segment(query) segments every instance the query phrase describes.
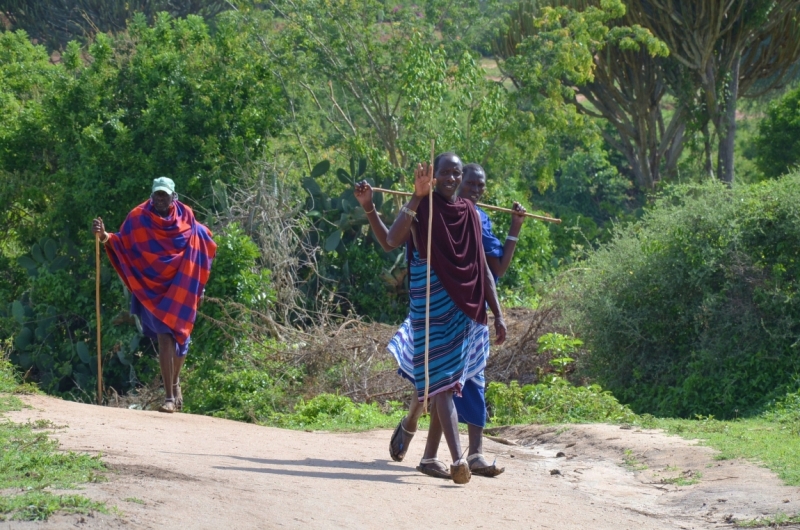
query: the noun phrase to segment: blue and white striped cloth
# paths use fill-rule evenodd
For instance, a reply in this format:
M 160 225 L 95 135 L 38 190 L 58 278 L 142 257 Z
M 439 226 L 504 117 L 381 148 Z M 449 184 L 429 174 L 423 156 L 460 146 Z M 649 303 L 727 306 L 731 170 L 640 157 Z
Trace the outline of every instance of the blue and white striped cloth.
M 454 390 L 459 394 L 469 380 L 482 391 L 484 383 L 483 372 L 489 352 L 489 338 L 488 327 L 472 321 L 455 305 L 432 269 L 431 276 L 430 332 L 429 357 L 429 396 L 448 390 Z M 409 316 L 387 346 L 397 361 L 402 375 L 415 383 L 419 400 L 423 398 L 425 383 L 425 369 L 424 364 L 426 273 L 425 261 L 415 251 L 410 264 L 410 285 L 411 311 Z

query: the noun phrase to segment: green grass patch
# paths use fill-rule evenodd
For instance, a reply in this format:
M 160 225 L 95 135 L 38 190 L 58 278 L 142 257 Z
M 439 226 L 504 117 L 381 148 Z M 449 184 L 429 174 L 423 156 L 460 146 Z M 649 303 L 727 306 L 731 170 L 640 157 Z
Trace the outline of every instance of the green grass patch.
M 78 513 L 87 514 L 91 512 L 108 513 L 108 510 L 103 503 L 96 502 L 80 495 L 58 495 L 44 491 L 35 490 L 15 495 L 0 497 L 0 520 L 8 519 L 38 521 L 45 520 L 56 512 L 65 513 Z
M 295 406 L 293 414 L 278 414 L 265 424 L 284 428 L 313 430 L 350 431 L 360 431 L 381 428 L 394 428 L 407 411 L 407 407 L 403 403 L 391 401 L 381 406 L 376 403 L 355 403 L 348 397 L 330 394 L 321 394 L 308 401 L 302 401 Z M 420 428 L 427 428 L 428 420 L 424 418 L 420 420 Z
M 742 521 L 736 521 L 735 526 L 739 528 L 749 528 L 778 527 L 791 525 L 800 523 L 800 515 L 791 516 L 784 513 L 780 512 L 774 516 L 771 516 Z
M 623 461 L 623 466 L 629 470 L 634 471 L 639 471 L 644 470 L 649 467 L 638 460 L 630 449 L 626 449 L 624 452 Z
M 58 495 L 46 490 L 50 488 L 69 489 L 84 483 L 102 480 L 105 467 L 99 457 L 59 451 L 57 442 L 49 437 L 48 429 L 58 428 L 51 421 L 43 420 L 26 424 L 21 424 L 0 420 L 0 490 L 7 492 L 0 499 L 0 519 L 43 520 L 56 512 L 72 513 L 107 512 L 106 506 L 79 495 Z M 20 384 L 18 377 L 5 356 L 0 356 L 0 392 L 31 392 L 31 386 Z M 21 409 L 25 405 L 15 395 L 0 395 L 0 413 Z
M 660 480 L 662 484 L 668 484 L 680 486 L 687 486 L 699 483 L 703 473 L 690 471 L 686 471 L 675 477 L 664 478 Z
M 747 459 L 764 465 L 775 473 L 787 484 L 795 486 L 800 485 L 800 437 L 794 432 L 792 426 L 761 416 L 761 417 L 731 421 L 719 421 L 712 418 L 706 418 L 698 420 L 645 418 L 641 425 L 648 428 L 660 428 L 671 434 L 675 434 L 688 439 L 696 439 L 721 452 L 715 457 L 721 461 L 736 458 Z

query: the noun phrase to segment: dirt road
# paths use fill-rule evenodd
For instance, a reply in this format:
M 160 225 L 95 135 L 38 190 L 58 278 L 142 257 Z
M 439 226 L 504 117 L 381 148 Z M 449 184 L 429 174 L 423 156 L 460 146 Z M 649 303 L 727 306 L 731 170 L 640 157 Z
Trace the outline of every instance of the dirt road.
M 423 528 L 682 529 L 730 528 L 733 521 L 783 513 L 800 513 L 800 489 L 784 486 L 769 471 L 743 461 L 715 461 L 713 451 L 676 437 L 607 425 L 568 426 L 558 429 L 533 426 L 506 429 L 498 435 L 518 446 L 486 441 L 485 451 L 507 467 L 507 472 L 494 480 L 475 476 L 466 487 L 423 476 L 414 470 L 425 442 L 423 432 L 415 438 L 405 462 L 395 464 L 388 457 L 389 430 L 352 434 L 289 431 L 187 414 L 174 415 L 83 405 L 41 396 L 23 398 L 32 408 L 5 415 L 13 421 L 47 419 L 64 428 L 54 431 L 63 449 L 101 454 L 111 468 L 107 482 L 87 485 L 82 493 L 119 509 L 116 515 L 58 516 L 43 524 L 2 522 L 0 529 L 45 528 L 351 528 L 386 529 Z

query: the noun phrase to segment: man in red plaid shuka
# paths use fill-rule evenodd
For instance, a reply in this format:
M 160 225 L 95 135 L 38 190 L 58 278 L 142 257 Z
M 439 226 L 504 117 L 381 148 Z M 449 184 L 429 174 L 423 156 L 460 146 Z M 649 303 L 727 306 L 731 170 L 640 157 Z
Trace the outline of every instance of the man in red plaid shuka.
M 154 179 L 151 198 L 129 212 L 118 233 L 108 234 L 100 217 L 93 221 L 93 232 L 99 234 L 112 264 L 131 294 L 131 314 L 138 318 L 146 335 L 158 341 L 159 361 L 166 394 L 165 403 L 158 409 L 162 412 L 173 413 L 183 407 L 179 375 L 187 352 L 198 306 L 210 273 L 211 264 L 217 249 L 209 229 L 197 221 L 192 210 L 177 200 L 173 181 L 165 177 Z

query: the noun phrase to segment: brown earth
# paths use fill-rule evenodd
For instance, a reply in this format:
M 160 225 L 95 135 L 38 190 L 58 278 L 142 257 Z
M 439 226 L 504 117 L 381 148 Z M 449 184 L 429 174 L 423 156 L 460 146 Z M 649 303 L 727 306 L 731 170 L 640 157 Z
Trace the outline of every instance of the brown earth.
M 0 529 L 46 528 L 320 528 L 430 528 L 679 529 L 731 528 L 734 522 L 782 513 L 800 513 L 800 488 L 785 486 L 768 470 L 744 461 L 716 461 L 712 449 L 655 431 L 626 429 L 611 425 L 529 426 L 498 429 L 485 444 L 485 452 L 508 470 L 495 480 L 475 476 L 465 487 L 424 476 L 415 471 L 426 438 L 423 432 L 416 437 L 404 462 L 395 464 L 388 457 L 389 430 L 347 433 L 289 431 L 188 414 L 167 414 L 79 404 L 42 396 L 24 397 L 31 408 L 7 414 L 13 422 L 46 419 L 61 427 L 53 432 L 64 450 L 101 453 L 110 468 L 106 482 L 84 485 L 82 493 L 118 509 L 111 515 L 59 515 L 44 523 L 1 522 Z M 669 483 L 679 477 L 695 484 L 680 486 Z

